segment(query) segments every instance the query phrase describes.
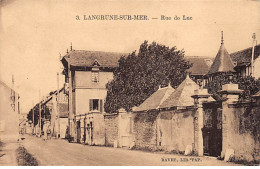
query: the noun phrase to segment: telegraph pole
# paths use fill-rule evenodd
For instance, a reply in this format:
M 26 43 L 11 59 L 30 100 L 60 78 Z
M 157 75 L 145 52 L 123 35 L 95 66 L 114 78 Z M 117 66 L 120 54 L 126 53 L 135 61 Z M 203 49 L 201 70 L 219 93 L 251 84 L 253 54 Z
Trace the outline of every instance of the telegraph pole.
M 72 73 L 70 67 L 70 62 L 68 65 L 68 71 L 69 87 L 69 128 L 70 138 L 71 136 L 70 140 L 71 142 L 73 138 L 73 141 L 77 141 L 76 140 L 75 125 L 74 120 L 75 117 L 74 116 L 73 103 L 74 105 L 73 101 L 72 92 Z
M 34 102 L 33 104 L 32 115 L 32 119 L 33 123 L 31 124 L 33 124 L 33 128 L 32 135 L 34 135 Z
M 40 138 L 41 136 L 41 98 L 40 89 L 39 91 L 39 96 L 40 100 L 39 105 L 39 122 L 40 134 Z
M 57 106 L 58 120 L 58 137 L 56 138 L 60 138 L 60 118 L 59 103 L 59 74 L 57 71 Z
M 256 36 L 254 32 L 252 37 L 253 39 L 252 51 L 251 64 L 251 70 L 252 72 L 251 73 L 253 78 L 254 76 L 254 48 L 256 40 Z

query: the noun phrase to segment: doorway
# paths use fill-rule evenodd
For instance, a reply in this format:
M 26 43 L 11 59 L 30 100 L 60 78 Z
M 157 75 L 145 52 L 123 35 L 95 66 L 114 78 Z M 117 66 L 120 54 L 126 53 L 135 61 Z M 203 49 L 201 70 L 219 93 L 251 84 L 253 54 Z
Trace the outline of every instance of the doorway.
M 204 127 L 202 128 L 203 138 L 203 147 L 204 155 L 217 157 L 221 155 L 222 147 L 222 110 L 221 105 L 220 105 L 216 103 L 208 103 L 203 105 L 204 111 Z

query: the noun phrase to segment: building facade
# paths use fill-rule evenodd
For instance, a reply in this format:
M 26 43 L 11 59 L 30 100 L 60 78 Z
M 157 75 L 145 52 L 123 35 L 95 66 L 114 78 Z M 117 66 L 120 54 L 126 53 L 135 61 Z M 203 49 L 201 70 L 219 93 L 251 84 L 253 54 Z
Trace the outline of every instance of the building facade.
M 104 133 L 104 129 L 102 123 L 96 123 L 94 119 L 102 119 L 104 111 L 104 103 L 107 95 L 106 84 L 113 79 L 113 71 L 118 65 L 118 61 L 121 56 L 126 55 L 121 53 L 103 52 L 90 51 L 78 50 L 70 50 L 61 60 L 64 67 L 64 73 L 66 81 L 66 85 L 68 86 L 69 104 L 69 122 L 70 134 L 73 140 L 79 142 L 85 142 L 89 144 L 104 144 L 104 135 L 99 136 L 97 133 Z M 93 131 L 97 131 L 96 135 Z M 87 128 L 87 131 L 84 129 Z
M 0 102 L 0 141 L 11 140 L 11 141 L 15 140 L 15 141 L 19 139 L 19 118 L 20 112 L 19 93 L 15 92 L 13 88 L 7 86 L 4 82 L 0 81 L 0 91 L 1 95 Z
M 235 67 L 234 68 L 236 70 L 236 72 L 238 72 L 239 75 L 243 77 L 246 77 L 246 76 L 252 76 L 255 77 L 257 79 L 260 77 L 260 70 L 259 70 L 259 66 L 260 66 L 260 45 L 256 45 L 256 46 L 254 46 L 254 50 L 253 47 L 247 48 L 247 49 L 245 49 L 232 53 L 230 55 L 234 63 L 235 63 Z M 254 69 L 252 69 L 252 63 L 253 63 L 253 67 L 254 67 Z M 253 57 L 252 57 L 252 53 L 253 53 Z M 252 62 L 252 58 L 253 58 L 253 62 Z M 253 53 L 253 51 L 255 52 Z M 254 72 L 252 72 L 253 70 Z

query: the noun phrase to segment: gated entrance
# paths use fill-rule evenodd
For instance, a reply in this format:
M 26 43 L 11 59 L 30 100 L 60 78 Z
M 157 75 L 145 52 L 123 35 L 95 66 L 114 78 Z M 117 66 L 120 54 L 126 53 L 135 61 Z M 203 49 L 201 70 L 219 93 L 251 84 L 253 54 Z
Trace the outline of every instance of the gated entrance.
M 121 115 L 120 113 L 119 128 L 119 143 L 121 147 L 129 147 L 131 145 L 133 134 L 133 129 L 132 114 L 128 114 L 122 113 Z
M 215 103 L 205 103 L 203 104 L 204 114 L 204 127 L 202 128 L 203 136 L 203 145 L 204 155 L 213 156 L 215 156 L 216 157 L 221 155 L 222 147 L 222 108 L 221 104 Z

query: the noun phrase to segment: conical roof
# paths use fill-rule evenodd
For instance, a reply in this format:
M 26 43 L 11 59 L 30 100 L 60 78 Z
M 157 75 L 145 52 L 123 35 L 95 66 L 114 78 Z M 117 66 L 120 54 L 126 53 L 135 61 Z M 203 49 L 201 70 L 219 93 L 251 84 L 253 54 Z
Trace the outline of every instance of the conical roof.
M 158 109 L 163 102 L 175 91 L 171 86 L 170 84 L 166 87 L 162 88 L 158 87 L 160 88 L 148 98 L 139 106 L 134 109 L 134 111 L 145 111 L 149 110 Z
M 208 73 L 208 74 L 212 74 L 220 72 L 235 72 L 234 70 L 234 66 L 231 58 L 229 54 L 225 48 L 224 45 L 223 41 L 223 37 L 222 36 L 222 40 L 220 48 L 210 69 Z
M 195 89 L 199 89 L 199 87 L 194 81 L 190 79 L 188 75 L 187 75 L 186 79 L 182 82 L 174 92 L 164 101 L 160 107 L 161 108 L 179 107 L 183 107 L 190 106 L 194 105 L 194 99 L 190 96 L 194 95 L 194 91 Z

